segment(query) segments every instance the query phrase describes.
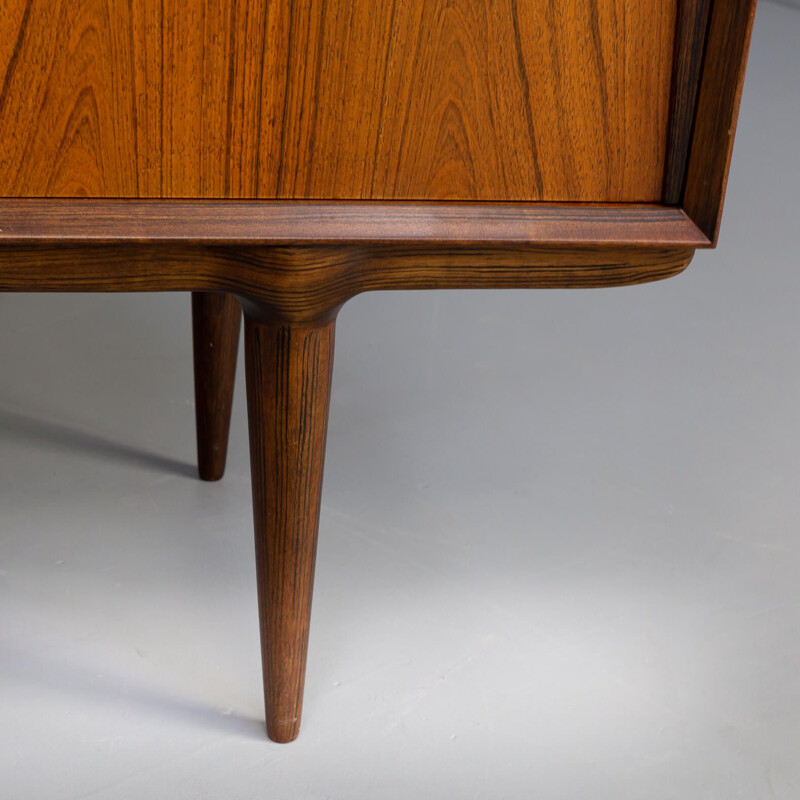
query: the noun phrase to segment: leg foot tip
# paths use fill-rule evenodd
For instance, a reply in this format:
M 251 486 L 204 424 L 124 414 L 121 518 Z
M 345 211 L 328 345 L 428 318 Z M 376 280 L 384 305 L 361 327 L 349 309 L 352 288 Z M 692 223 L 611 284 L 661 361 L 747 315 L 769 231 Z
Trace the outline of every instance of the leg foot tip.
M 284 728 L 276 729 L 268 726 L 267 731 L 268 738 L 275 743 L 284 744 L 289 743 L 297 739 L 299 732 L 299 726 L 288 728 Z
M 207 482 L 217 482 L 221 480 L 224 475 L 224 471 L 214 471 L 199 469 L 198 471 L 199 477 L 202 481 Z

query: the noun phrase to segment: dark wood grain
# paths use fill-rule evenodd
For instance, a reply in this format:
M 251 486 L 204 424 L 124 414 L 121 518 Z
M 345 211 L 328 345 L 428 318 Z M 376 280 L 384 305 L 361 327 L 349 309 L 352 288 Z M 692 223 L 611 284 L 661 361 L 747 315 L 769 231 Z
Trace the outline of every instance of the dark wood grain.
M 268 306 L 281 319 L 296 322 L 322 318 L 360 292 L 394 289 L 519 288 L 592 288 L 627 285 L 663 279 L 679 274 L 692 259 L 694 247 L 621 247 L 505 245 L 501 247 L 386 244 L 367 247 L 346 245 L 232 248 L 137 244 L 99 245 L 31 245 L 0 248 L 0 291 L 213 291 L 233 293 Z
M 609 201 L 658 201 L 662 195 L 677 0 L 562 0 L 558 3 L 509 0 L 316 0 L 221 2 L 210 0 L 5 0 L 0 19 L 0 196 L 37 196 Z
M 678 16 L 674 67 L 663 202 L 672 205 L 677 205 L 681 200 L 700 77 L 700 69 L 705 46 L 711 0 L 678 0 Z
M 622 246 L 653 246 L 704 247 L 710 243 L 681 209 L 653 205 L 472 203 L 213 201 L 165 201 L 0 199 L 0 245 L 52 241 L 81 243 L 184 242 L 188 244 L 273 245 L 339 243 L 362 245 L 386 242 L 439 245 L 447 244 L 500 246 L 504 244 Z
M 241 321 L 241 307 L 235 296 L 214 292 L 192 292 L 192 307 L 194 371 L 198 464 L 199 475 L 203 480 L 216 481 L 223 477 L 226 461 Z
M 334 321 L 317 326 L 293 326 L 260 322 L 248 315 L 245 326 L 245 350 L 258 588 L 267 733 L 276 742 L 289 742 L 297 736 L 300 724 L 311 606 L 333 357 Z
M 757 0 L 714 0 L 704 61 L 696 118 L 693 132 L 682 207 L 714 245 L 718 239 L 728 175 L 745 74 L 745 70 Z

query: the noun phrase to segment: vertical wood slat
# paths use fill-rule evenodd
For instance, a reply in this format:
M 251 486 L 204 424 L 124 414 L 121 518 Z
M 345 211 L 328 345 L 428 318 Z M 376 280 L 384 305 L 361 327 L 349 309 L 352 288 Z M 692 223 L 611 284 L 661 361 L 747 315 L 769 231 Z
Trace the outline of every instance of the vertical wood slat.
M 680 202 L 687 164 L 692 127 L 700 80 L 701 64 L 705 46 L 711 0 L 679 0 L 678 7 L 672 93 L 665 174 L 663 202 L 669 205 L 676 205 Z

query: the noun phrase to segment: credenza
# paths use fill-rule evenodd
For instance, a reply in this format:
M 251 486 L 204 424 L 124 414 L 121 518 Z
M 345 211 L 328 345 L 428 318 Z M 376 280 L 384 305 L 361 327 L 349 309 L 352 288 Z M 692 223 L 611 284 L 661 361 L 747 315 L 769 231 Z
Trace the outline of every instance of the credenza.
M 756 0 L 262 0 L 6 0 L 0 20 L 0 291 L 111 292 L 183 291 L 192 293 L 196 411 L 200 477 L 216 481 L 224 470 L 241 317 L 245 320 L 245 358 L 267 734 L 280 743 L 296 738 L 300 723 L 337 314 L 348 299 L 361 292 L 385 289 L 611 287 L 664 279 L 685 270 L 697 249 L 716 245 Z

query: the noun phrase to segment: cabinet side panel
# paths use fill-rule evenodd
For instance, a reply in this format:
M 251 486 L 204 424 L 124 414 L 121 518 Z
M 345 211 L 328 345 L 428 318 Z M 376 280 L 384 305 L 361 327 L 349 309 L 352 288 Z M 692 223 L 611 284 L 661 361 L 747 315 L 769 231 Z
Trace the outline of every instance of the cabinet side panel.
M 707 43 L 683 197 L 683 207 L 698 228 L 715 244 L 718 238 L 736 127 L 757 0 L 713 0 Z

